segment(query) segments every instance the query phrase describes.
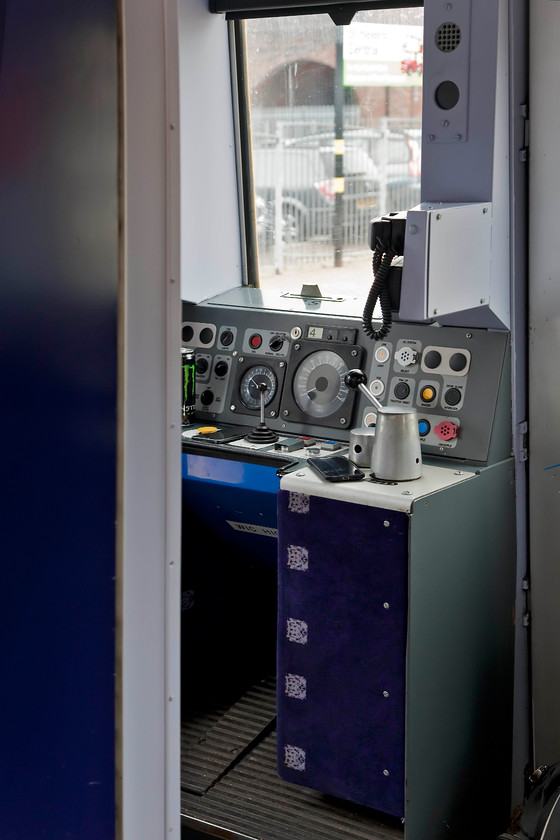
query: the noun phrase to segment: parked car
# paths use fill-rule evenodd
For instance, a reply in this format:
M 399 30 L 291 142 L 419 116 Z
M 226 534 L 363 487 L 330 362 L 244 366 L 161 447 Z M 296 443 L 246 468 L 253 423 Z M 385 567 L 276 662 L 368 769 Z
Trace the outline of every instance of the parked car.
M 334 139 L 333 133 L 323 133 L 285 140 L 282 144 L 255 146 L 253 150 L 253 172 L 257 205 L 257 225 L 261 244 L 269 245 L 274 241 L 276 232 L 276 205 L 281 195 L 282 217 L 280 227 L 284 243 L 289 244 L 309 239 L 332 238 L 336 193 Z M 405 209 L 418 203 L 420 194 L 419 146 L 417 138 L 405 133 L 385 135 L 364 128 L 345 133 L 343 164 L 344 185 L 343 200 L 343 224 L 346 243 L 364 242 L 371 218 L 382 213 Z

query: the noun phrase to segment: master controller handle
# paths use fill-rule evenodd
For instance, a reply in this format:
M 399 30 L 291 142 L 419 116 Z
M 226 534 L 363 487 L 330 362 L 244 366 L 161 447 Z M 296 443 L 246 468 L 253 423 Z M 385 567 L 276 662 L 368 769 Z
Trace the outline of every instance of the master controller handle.
M 258 426 L 244 438 L 249 442 L 256 443 L 272 443 L 278 440 L 279 436 L 265 424 L 265 395 L 268 388 L 266 382 L 260 382 L 255 384 L 260 394 L 260 422 Z
M 383 406 L 367 387 L 367 378 L 364 372 L 359 369 L 351 369 L 345 376 L 345 383 L 347 387 L 353 390 L 358 390 L 365 394 L 377 409 L 378 411 L 383 409 Z
M 360 369 L 348 371 L 345 377 L 346 387 L 363 392 L 377 409 L 377 420 L 373 437 L 367 442 L 372 450 L 371 461 L 372 475 L 379 480 L 406 481 L 420 478 L 422 473 L 421 451 L 416 408 L 400 406 L 382 406 L 366 386 L 367 377 Z M 363 430 L 353 430 L 351 433 L 350 456 L 351 461 L 355 442 L 364 443 Z

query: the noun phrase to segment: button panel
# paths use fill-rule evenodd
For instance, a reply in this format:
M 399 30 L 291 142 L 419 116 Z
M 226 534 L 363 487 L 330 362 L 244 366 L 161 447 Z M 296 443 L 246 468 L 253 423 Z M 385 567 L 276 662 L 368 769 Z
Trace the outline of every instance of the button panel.
M 242 352 L 248 354 L 272 357 L 287 357 L 290 346 L 290 339 L 289 334 L 281 331 L 257 329 L 249 329 L 245 331 L 243 339 Z
M 507 334 L 486 330 L 394 322 L 387 338 L 374 342 L 359 329 L 359 315 L 352 317 L 293 311 L 292 304 L 284 310 L 259 310 L 255 307 L 223 306 L 214 301 L 210 305 L 183 303 L 183 344 L 194 349 L 196 369 L 197 419 L 238 424 L 259 423 L 258 403 L 247 406 L 247 394 L 241 393 L 242 377 L 248 375 L 247 388 L 251 389 L 250 369 L 265 367 L 276 382 L 275 392 L 265 406 L 266 422 L 279 433 L 324 437 L 327 428 L 333 440 L 348 440 L 350 428 L 375 421 L 376 409 L 366 394 L 345 391 L 343 373 L 357 367 L 365 374 L 369 390 L 382 405 L 416 408 L 423 455 L 446 456 L 473 462 L 486 462 L 495 414 L 509 404 L 507 399 L 498 399 L 498 388 L 509 388 Z M 512 448 L 502 431 L 512 426 L 500 418 L 500 444 L 492 449 L 492 457 L 506 457 Z M 332 412 L 329 405 L 338 398 L 342 408 Z M 306 371 L 311 359 L 314 365 L 312 371 Z
M 440 452 L 455 449 L 461 434 L 461 411 L 464 407 L 471 364 L 471 351 L 463 347 L 441 346 L 430 343 L 425 345 L 417 338 L 402 337 L 394 345 L 389 341 L 376 342 L 370 372 L 370 391 L 387 405 L 416 407 L 418 414 L 419 432 L 422 444 Z M 363 422 L 375 422 L 375 412 L 367 405 L 362 415 Z
M 471 356 L 470 350 L 463 348 L 426 346 L 423 351 L 421 362 L 421 368 L 423 372 L 437 373 L 443 376 L 448 375 L 465 377 L 468 373 L 470 368 Z
M 429 344 L 425 346 L 416 338 L 402 338 L 394 345 L 385 341 L 376 343 L 370 372 L 370 388 L 375 397 L 386 395 L 385 404 L 392 405 L 416 406 L 419 410 L 423 408 L 455 412 L 461 410 L 464 404 L 471 361 L 471 353 L 468 349 Z M 391 366 L 386 365 L 389 360 L 393 360 Z M 427 373 L 431 376 L 421 376 Z

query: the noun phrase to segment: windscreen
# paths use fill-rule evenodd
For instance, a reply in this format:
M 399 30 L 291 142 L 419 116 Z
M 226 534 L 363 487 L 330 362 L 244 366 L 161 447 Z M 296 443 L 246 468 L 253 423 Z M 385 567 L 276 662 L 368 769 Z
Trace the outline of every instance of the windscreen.
M 421 8 L 364 11 L 356 14 L 349 25 L 336 26 L 327 14 L 254 19 L 245 22 L 245 34 L 250 140 L 252 155 L 252 184 L 249 199 L 254 209 L 258 256 L 258 277 L 248 280 L 264 288 L 298 293 L 303 284 L 318 285 L 323 296 L 365 295 L 371 282 L 370 220 L 388 212 L 409 209 L 420 202 L 422 77 L 423 71 L 423 12 Z

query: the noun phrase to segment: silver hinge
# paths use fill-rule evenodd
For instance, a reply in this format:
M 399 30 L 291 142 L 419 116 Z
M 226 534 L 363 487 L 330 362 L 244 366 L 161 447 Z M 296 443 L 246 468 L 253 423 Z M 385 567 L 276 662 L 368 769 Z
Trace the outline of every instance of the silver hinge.
M 516 453 L 519 461 L 524 462 L 528 460 L 528 421 L 522 421 L 517 425 L 516 434 Z
M 524 121 L 524 130 L 523 145 L 519 152 L 521 162 L 527 162 L 529 155 L 529 147 L 530 143 L 529 134 L 529 127 L 528 105 L 524 102 L 520 107 L 520 115 Z
M 530 613 L 526 611 L 523 615 L 522 622 L 523 627 L 529 627 L 530 625 Z

